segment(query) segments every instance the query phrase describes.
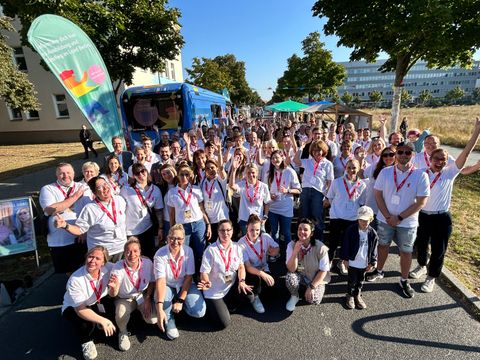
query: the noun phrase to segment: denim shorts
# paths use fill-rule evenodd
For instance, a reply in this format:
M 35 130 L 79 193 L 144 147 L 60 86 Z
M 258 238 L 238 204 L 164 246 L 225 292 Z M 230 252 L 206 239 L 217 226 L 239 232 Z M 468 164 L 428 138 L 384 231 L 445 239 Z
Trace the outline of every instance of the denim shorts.
M 390 245 L 393 239 L 401 252 L 409 253 L 413 253 L 413 247 L 416 237 L 417 227 L 410 228 L 398 227 L 393 227 L 378 220 L 377 231 L 379 238 L 379 245 Z

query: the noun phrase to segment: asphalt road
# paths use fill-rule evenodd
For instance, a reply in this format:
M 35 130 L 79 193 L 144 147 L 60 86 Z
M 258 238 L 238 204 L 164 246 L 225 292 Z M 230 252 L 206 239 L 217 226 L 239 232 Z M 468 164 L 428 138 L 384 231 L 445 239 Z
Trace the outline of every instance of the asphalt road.
M 387 262 L 385 279 L 372 283 L 367 283 L 364 289 L 364 298 L 368 306 L 366 310 L 347 310 L 344 305 L 346 286 L 345 278 L 337 275 L 332 276 L 332 283 L 328 285 L 324 301 L 317 306 L 300 303 L 293 313 L 286 312 L 285 306 L 288 296 L 282 280 L 278 280 L 274 297 L 264 302 L 267 312 L 262 315 L 255 314 L 250 304 L 244 304 L 232 317 L 232 326 L 222 331 L 213 331 L 206 319 L 191 319 L 186 315 L 178 317 L 177 324 L 181 335 L 176 341 L 170 341 L 153 325 L 142 324 L 138 317 L 132 318 L 130 327 L 132 348 L 127 352 L 119 352 L 117 345 L 117 337 L 106 339 L 99 333 L 96 341 L 100 359 L 195 359 L 427 359 L 480 359 L 480 323 L 469 315 L 459 302 L 446 292 L 443 285 L 430 294 L 420 293 L 420 281 L 412 284 L 417 293 L 412 300 L 402 296 L 398 286 L 398 255 L 392 254 Z M 12 311 L 0 318 L 1 359 L 82 359 L 80 347 L 69 324 L 60 317 L 60 309 L 67 277 L 60 275 L 53 275 L 40 286 L 36 288 Z M 283 263 L 277 263 L 272 270 L 277 274 L 283 271 Z

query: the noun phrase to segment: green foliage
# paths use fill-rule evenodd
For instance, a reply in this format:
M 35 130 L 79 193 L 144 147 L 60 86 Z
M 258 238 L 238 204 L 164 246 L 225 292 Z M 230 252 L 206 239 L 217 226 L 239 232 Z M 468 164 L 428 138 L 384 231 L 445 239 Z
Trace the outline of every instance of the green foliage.
M 418 97 L 419 101 L 424 105 L 426 102 L 430 101 L 433 97 L 432 93 L 429 90 L 425 89 L 421 91 Z
M 237 60 L 235 56 L 231 54 L 227 54 L 222 56 L 218 56 L 212 59 L 206 58 L 199 59 L 194 58 L 191 68 L 186 70 L 189 76 L 188 81 L 197 85 L 217 92 L 226 87 L 229 91 L 232 102 L 236 104 L 242 104 L 261 105 L 263 102 L 257 92 L 250 88 L 246 79 L 245 71 L 245 63 Z
M 412 99 L 412 97 L 405 88 L 403 88 L 401 94 L 401 102 L 403 103 L 407 103 L 411 101 Z
M 456 86 L 456 87 L 447 92 L 444 98 L 450 102 L 456 103 L 457 101 L 458 100 L 462 98 L 465 94 L 464 90 L 459 86 Z
M 381 101 L 383 97 L 379 90 L 375 90 L 371 92 L 370 91 L 369 97 L 370 101 L 375 102 L 373 103 L 377 104 Z
M 287 61 L 287 68 L 282 77 L 278 79 L 277 84 L 276 93 L 285 97 L 301 97 L 306 95 L 312 98 L 324 98 L 327 96 L 334 96 L 337 86 L 342 85 L 346 77 L 346 72 L 343 66 L 333 62 L 331 52 L 323 48 L 325 44 L 320 41 L 320 34 L 317 32 L 312 32 L 302 42 L 303 57 L 293 54 Z
M 475 88 L 472 92 L 472 97 L 477 103 L 480 99 L 480 88 Z
M 355 96 L 352 101 L 356 106 L 357 106 L 361 104 L 361 98 L 360 100 L 359 96 Z
M 28 45 L 27 38 L 27 33 L 31 23 L 35 18 L 43 14 L 54 14 L 62 16 L 74 22 L 87 33 L 98 49 L 108 69 L 112 81 L 122 80 L 127 84 L 131 84 L 135 68 L 148 69 L 154 72 L 163 72 L 165 65 L 165 60 L 173 60 L 178 56 L 184 43 L 178 22 L 181 12 L 176 8 L 166 8 L 167 0 L 152 1 L 148 0 L 112 0 L 94 1 L 72 0 L 0 0 L 0 4 L 3 5 L 5 14 L 12 16 L 16 15 L 20 18 L 22 25 L 21 33 L 23 45 Z
M 24 111 L 33 110 L 39 110 L 39 105 L 34 87 L 30 82 L 24 72 L 18 70 L 13 61 L 13 49 L 7 45 L 5 36 L 1 34 L 0 39 L 0 97 L 13 109 L 19 109 Z M 11 24 L 9 18 L 5 17 L 0 17 L 0 30 L 12 32 L 15 30 Z
M 345 105 L 349 105 L 353 100 L 353 96 L 347 91 L 342 95 L 341 100 Z

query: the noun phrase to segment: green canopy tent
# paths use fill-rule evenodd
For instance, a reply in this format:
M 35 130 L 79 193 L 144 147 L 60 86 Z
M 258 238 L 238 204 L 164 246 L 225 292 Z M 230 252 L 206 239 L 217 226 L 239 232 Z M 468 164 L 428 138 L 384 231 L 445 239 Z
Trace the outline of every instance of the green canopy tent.
M 298 102 L 297 102 L 290 100 L 282 102 L 273 104 L 265 107 L 266 110 L 278 112 L 298 112 L 308 107 L 309 106 Z

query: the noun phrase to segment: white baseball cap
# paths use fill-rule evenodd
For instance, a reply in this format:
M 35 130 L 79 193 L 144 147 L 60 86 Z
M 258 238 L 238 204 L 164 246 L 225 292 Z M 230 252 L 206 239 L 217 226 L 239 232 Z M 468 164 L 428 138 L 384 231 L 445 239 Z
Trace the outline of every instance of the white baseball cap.
M 374 215 L 373 211 L 370 207 L 366 206 L 361 206 L 357 211 L 357 219 L 366 220 L 370 221 L 373 219 Z

